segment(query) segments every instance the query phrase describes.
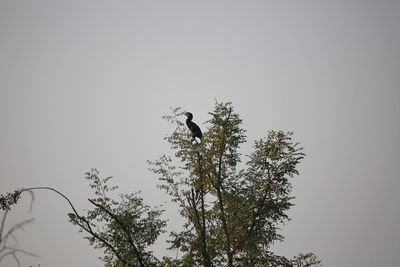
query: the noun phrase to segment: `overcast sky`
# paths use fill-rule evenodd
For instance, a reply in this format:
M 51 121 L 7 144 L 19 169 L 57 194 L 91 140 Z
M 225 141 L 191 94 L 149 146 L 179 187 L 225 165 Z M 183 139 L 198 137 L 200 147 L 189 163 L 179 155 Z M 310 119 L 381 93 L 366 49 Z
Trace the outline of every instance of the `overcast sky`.
M 157 178 L 147 170 L 147 161 L 169 152 L 163 138 L 171 128 L 160 117 L 169 112 L 169 107 L 180 106 L 194 114 L 194 121 L 202 126 L 213 106 L 215 98 L 221 101 L 231 101 L 243 119 L 249 140 L 243 147 L 242 154 L 249 154 L 253 140 L 265 136 L 267 130 L 291 130 L 303 145 L 307 155 L 294 182 L 295 207 L 290 211 L 291 221 L 282 227 L 286 240 L 272 248 L 278 253 L 291 257 L 300 252 L 313 251 L 322 259 L 324 266 L 397 267 L 400 261 L 400 212 L 399 205 L 400 141 L 400 1 L 124 1 L 22 1 L 0 0 L 0 193 L 27 186 L 53 186 L 69 196 L 80 210 L 91 207 L 87 201 L 89 190 L 83 173 L 96 166 L 104 176 L 113 175 L 122 192 L 143 191 L 143 196 L 148 203 L 159 204 L 166 200 L 162 191 L 156 190 Z M 50 192 L 36 192 L 33 210 L 29 216 L 29 195 L 25 196 L 9 216 L 9 225 L 30 216 L 36 221 L 18 234 L 20 247 L 40 256 L 40 258 L 22 257 L 22 266 L 60 267 L 81 266 L 102 266 L 99 255 L 67 220 L 68 207 L 64 200 Z M 169 210 L 167 215 L 174 229 L 176 210 Z M 3 262 L 2 267 L 16 266 L 11 259 Z M 155 249 L 160 256 L 165 246 L 161 243 Z

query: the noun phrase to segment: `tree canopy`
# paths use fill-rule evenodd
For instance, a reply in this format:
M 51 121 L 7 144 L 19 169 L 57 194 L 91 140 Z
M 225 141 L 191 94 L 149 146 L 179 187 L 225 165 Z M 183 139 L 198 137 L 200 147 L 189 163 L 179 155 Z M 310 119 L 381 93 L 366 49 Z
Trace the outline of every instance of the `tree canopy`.
M 153 172 L 157 174 L 162 182 L 161 188 L 171 196 L 171 200 L 179 204 L 181 216 L 186 219 L 183 232 L 171 232 L 171 248 L 178 248 L 183 254 L 182 258 L 176 261 L 176 265 L 189 266 L 290 266 L 295 262 L 274 254 L 270 249 L 274 241 L 283 241 L 283 236 L 278 232 L 280 224 L 288 220 L 287 212 L 292 205 L 293 198 L 290 194 L 292 187 L 290 179 L 298 174 L 297 166 L 304 157 L 303 149 L 298 142 L 293 141 L 293 132 L 273 131 L 267 132 L 266 136 L 254 142 L 252 154 L 243 157 L 240 152 L 240 145 L 246 141 L 246 132 L 242 127 L 242 121 L 231 103 L 216 103 L 214 111 L 209 113 L 210 118 L 206 123 L 207 128 L 200 143 L 193 143 L 188 132 L 180 118 L 181 110 L 178 108 L 173 110 L 171 115 L 163 117 L 175 125 L 175 130 L 165 139 L 170 143 L 173 155 L 163 155 L 158 160 L 151 162 Z
M 271 251 L 271 245 L 277 241 L 283 241 L 284 237 L 279 231 L 282 224 L 290 219 L 286 212 L 293 206 L 292 185 L 291 181 L 298 173 L 297 167 L 305 155 L 300 144 L 294 140 L 292 132 L 268 131 L 264 137 L 254 141 L 252 152 L 248 155 L 241 155 L 239 146 L 247 141 L 246 132 L 242 127 L 242 121 L 231 103 L 215 103 L 214 111 L 209 113 L 210 118 L 204 125 L 203 136 L 200 142 L 192 138 L 189 130 L 182 121 L 183 111 L 179 108 L 173 109 L 170 115 L 165 115 L 164 119 L 173 125 L 173 130 L 165 139 L 171 146 L 170 152 L 153 161 L 149 161 L 150 169 L 158 178 L 160 182 L 159 188 L 164 191 L 177 206 L 180 214 L 184 220 L 182 230 L 171 231 L 169 241 L 171 249 L 179 251 L 179 256 L 156 258 L 150 248 L 168 224 L 162 217 L 163 210 L 159 207 L 148 207 L 138 193 L 122 194 L 117 197 L 112 193 L 117 187 L 109 185 L 110 177 L 102 178 L 96 168 L 85 174 L 95 195 L 88 200 L 94 207 L 84 215 L 80 215 L 64 195 L 52 189 L 67 199 L 73 210 L 69 215 L 70 221 L 79 227 L 80 231 L 86 232 L 90 245 L 105 251 L 104 261 L 107 266 L 157 266 L 164 267 L 205 266 L 249 267 L 264 266 L 320 266 L 320 262 L 313 253 L 301 254 L 291 259 L 276 254 Z M 2 207 L 8 209 L 17 202 L 22 190 L 0 197 Z

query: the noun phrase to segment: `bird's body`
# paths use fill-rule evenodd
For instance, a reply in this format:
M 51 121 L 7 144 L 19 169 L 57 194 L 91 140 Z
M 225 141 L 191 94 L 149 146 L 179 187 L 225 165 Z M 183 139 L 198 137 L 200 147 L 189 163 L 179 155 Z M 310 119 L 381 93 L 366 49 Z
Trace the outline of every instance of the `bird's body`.
M 186 117 L 187 115 L 186 123 L 187 127 L 188 127 L 192 134 L 192 140 L 195 140 L 196 137 L 200 139 L 202 138 L 202 134 L 201 130 L 199 126 L 193 122 L 192 123 L 193 115 L 189 112 L 185 113 Z

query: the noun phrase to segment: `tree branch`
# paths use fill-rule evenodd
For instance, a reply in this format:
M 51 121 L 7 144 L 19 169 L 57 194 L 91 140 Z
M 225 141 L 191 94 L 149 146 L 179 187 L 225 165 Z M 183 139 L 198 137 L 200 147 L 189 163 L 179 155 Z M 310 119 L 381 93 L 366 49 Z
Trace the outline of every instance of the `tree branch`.
M 233 266 L 233 254 L 231 250 L 231 241 L 226 219 L 222 193 L 221 189 L 223 190 L 222 167 L 222 161 L 225 150 L 226 141 L 225 130 L 226 124 L 228 123 L 232 110 L 230 107 L 228 115 L 225 121 L 225 125 L 223 125 L 223 133 L 222 140 L 220 148 L 220 152 L 218 162 L 218 166 L 217 181 L 216 185 L 217 195 L 219 203 L 220 213 L 220 218 L 226 238 L 226 251 L 228 259 L 228 266 Z
M 86 224 L 86 228 L 83 224 L 80 223 L 76 220 L 74 220 L 78 225 L 79 226 L 91 235 L 103 243 L 111 250 L 112 250 L 115 255 L 119 260 L 125 264 L 126 264 L 126 262 L 121 256 L 115 248 L 108 242 L 97 234 L 91 227 L 90 223 L 85 217 L 80 215 L 68 197 L 67 197 L 59 191 L 51 187 L 33 187 L 29 188 L 24 188 L 18 191 L 19 193 L 20 194 L 26 191 L 37 190 L 48 190 L 52 191 L 56 193 L 62 197 L 67 201 L 74 213 L 79 219 L 80 220 Z
M 87 200 L 92 203 L 92 204 L 105 212 L 120 225 L 123 230 L 127 236 L 129 242 L 141 267 L 145 267 L 146 266 L 144 262 L 143 257 L 140 252 L 135 245 L 132 237 L 129 230 L 126 227 L 119 219 L 117 216 L 104 207 L 94 202 L 93 200 L 89 199 Z
M 12 255 L 15 261 L 17 262 L 18 266 L 20 266 L 20 263 L 16 253 L 20 253 L 36 257 L 38 256 L 34 254 L 21 249 L 17 248 L 18 244 L 18 241 L 14 234 L 14 232 L 20 229 L 23 230 L 23 227 L 27 224 L 33 221 L 33 219 L 28 219 L 15 224 L 4 234 L 5 225 L 6 219 L 8 215 L 9 209 L 6 209 L 3 215 L 0 226 L 0 262 L 7 256 Z M 8 240 L 10 236 L 15 241 L 16 245 L 12 246 L 7 246 Z M 16 197 L 13 194 L 14 202 Z
M 204 179 L 202 169 L 201 156 L 199 152 L 197 150 L 198 164 L 199 171 L 200 187 L 200 195 L 201 205 L 202 225 L 201 233 L 202 237 L 202 248 L 203 252 L 204 264 L 206 266 L 211 266 L 211 260 L 208 251 L 207 247 L 206 226 L 206 219 L 205 208 L 204 197 L 205 193 L 204 186 Z

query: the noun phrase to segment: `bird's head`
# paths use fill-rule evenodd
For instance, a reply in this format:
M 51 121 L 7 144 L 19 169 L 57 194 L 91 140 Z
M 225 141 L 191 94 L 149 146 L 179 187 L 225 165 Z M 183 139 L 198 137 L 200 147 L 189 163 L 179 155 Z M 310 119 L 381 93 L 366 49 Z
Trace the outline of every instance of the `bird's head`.
M 187 117 L 190 121 L 193 117 L 192 113 L 188 112 L 184 113 L 185 117 L 186 115 Z

